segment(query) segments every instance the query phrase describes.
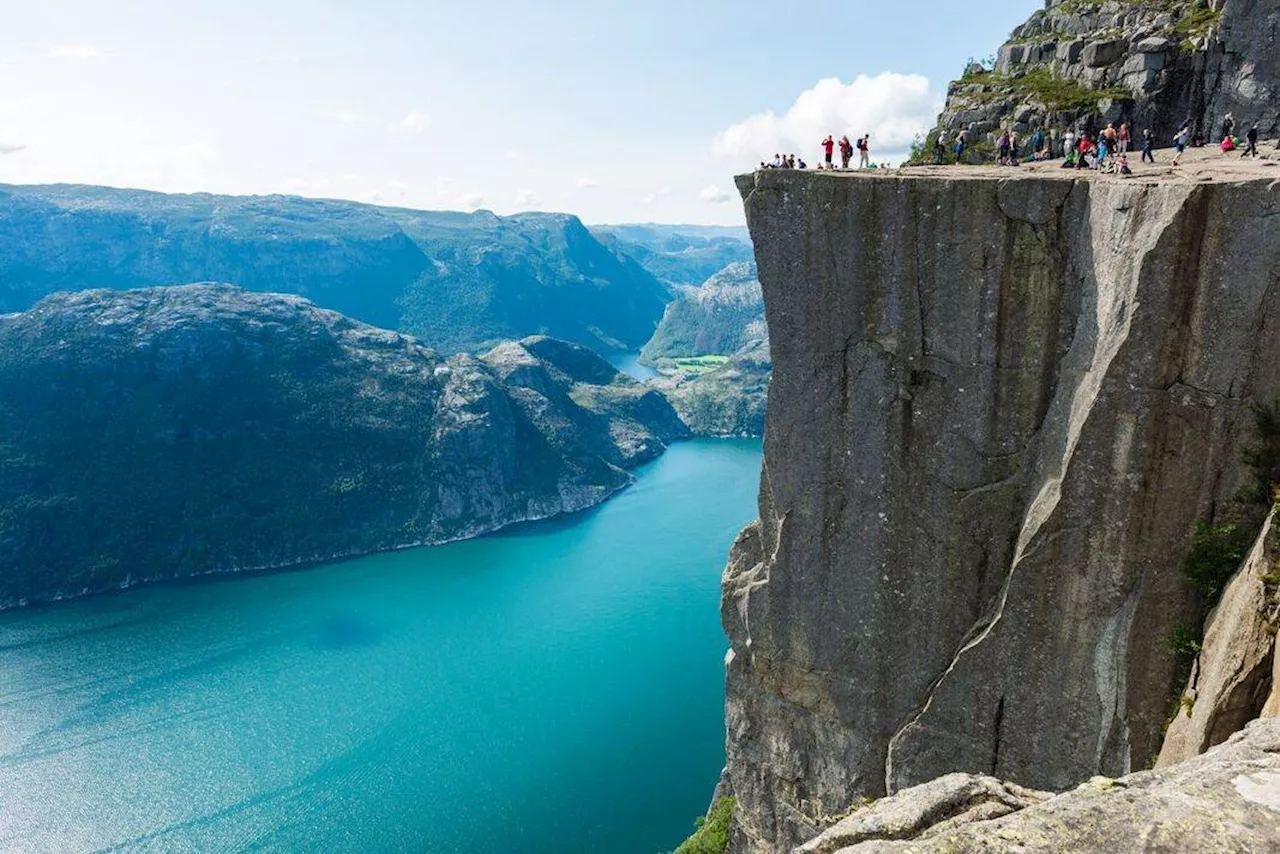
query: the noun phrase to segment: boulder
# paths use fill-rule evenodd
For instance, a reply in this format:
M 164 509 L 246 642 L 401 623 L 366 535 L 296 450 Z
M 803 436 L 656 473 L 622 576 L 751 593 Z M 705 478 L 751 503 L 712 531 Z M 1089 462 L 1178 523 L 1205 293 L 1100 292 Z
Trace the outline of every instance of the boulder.
M 1099 68 L 1112 65 L 1124 57 L 1127 51 L 1128 43 L 1123 40 L 1116 39 L 1112 40 L 1089 42 L 1084 48 L 1081 55 L 1081 61 L 1088 67 Z
M 1050 798 L 983 777 L 953 775 L 903 792 L 862 809 L 796 850 L 795 854 L 1023 854 L 1030 852 L 1068 852 L 1072 854 L 1113 854 L 1117 852 L 1259 852 L 1280 850 L 1280 720 L 1258 721 L 1207 754 L 1169 768 L 1132 774 L 1119 779 L 1096 778 L 1070 791 Z

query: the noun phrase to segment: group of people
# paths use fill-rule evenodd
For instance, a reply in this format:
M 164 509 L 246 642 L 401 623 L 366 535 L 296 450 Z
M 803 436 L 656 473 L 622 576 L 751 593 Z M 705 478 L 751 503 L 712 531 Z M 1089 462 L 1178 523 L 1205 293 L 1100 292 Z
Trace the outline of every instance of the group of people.
M 1222 124 L 1222 141 L 1219 146 L 1224 154 L 1237 150 L 1241 145 L 1242 141 L 1233 135 L 1236 128 L 1235 120 L 1232 113 L 1227 113 Z M 1260 123 L 1255 122 L 1246 133 L 1243 142 L 1244 148 L 1241 157 L 1258 157 L 1259 155 L 1257 147 Z M 1280 149 L 1280 144 L 1276 147 Z
M 832 170 L 837 168 L 834 164 L 834 153 L 839 148 L 841 164 L 838 168 L 846 170 L 850 168 L 850 164 L 855 150 L 860 154 L 858 168 L 873 168 L 870 159 L 870 134 L 866 134 L 852 143 L 847 136 L 842 136 L 837 142 L 831 134 L 822 140 L 823 158 L 817 168 Z M 804 169 L 809 168 L 804 160 L 794 154 L 784 155 L 776 153 L 772 162 L 761 161 L 759 169 Z

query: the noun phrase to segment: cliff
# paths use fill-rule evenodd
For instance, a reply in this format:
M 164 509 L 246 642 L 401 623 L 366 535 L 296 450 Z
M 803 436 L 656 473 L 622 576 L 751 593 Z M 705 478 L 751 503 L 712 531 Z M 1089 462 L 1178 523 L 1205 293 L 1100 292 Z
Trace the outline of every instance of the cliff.
M 503 218 L 488 212 L 432 212 L 284 196 L 179 195 L 78 185 L 0 186 L 0 312 L 25 310 L 50 292 L 83 287 L 86 282 L 116 290 L 199 281 L 229 282 L 253 291 L 296 294 L 367 323 L 408 333 L 441 352 L 477 351 L 505 339 L 543 333 L 602 350 L 637 350 L 650 338 L 668 297 L 666 289 L 634 260 L 601 244 L 576 217 L 562 214 L 524 214 Z
M 289 566 L 380 550 L 472 537 L 510 524 L 588 508 L 632 482 L 626 470 L 652 459 L 688 432 L 662 396 L 624 377 L 600 358 L 575 345 L 539 337 L 504 343 L 483 356 L 443 358 L 413 339 L 362 324 L 294 296 L 251 293 L 227 286 L 197 285 L 124 291 L 95 290 L 53 295 L 24 313 L 0 316 L 0 608 L 123 587 L 146 581 Z
M 774 357 L 759 518 L 735 543 L 724 578 L 723 619 L 732 644 L 727 660 L 727 794 L 737 798 L 732 852 L 782 852 L 807 840 L 863 796 L 878 797 L 958 771 L 993 775 L 1033 789 L 1065 790 L 1097 774 L 1117 776 L 1152 764 L 1182 675 L 1168 639 L 1197 613 L 1182 567 L 1197 521 L 1217 521 L 1251 476 L 1241 457 L 1251 429 L 1250 404 L 1280 395 L 1280 195 L 1263 165 L 1233 173 L 1124 181 L 1047 169 L 1007 180 L 980 169 L 868 175 L 765 171 L 738 178 L 757 255 Z
M 1275 105 L 1280 93 L 1280 0 L 1107 0 L 1047 0 L 1045 7 L 1013 31 L 1009 41 L 998 49 L 992 69 L 973 64 L 950 88 L 938 128 L 928 135 L 926 156 L 940 132 L 952 137 L 960 129 L 968 130 L 970 142 L 979 143 L 970 156 L 991 157 L 994 138 L 1007 127 L 1026 135 L 1037 127 L 1059 132 L 1067 128 L 1096 131 L 1109 122 L 1129 121 L 1138 140 L 1144 128 L 1152 130 L 1162 148 L 1187 119 L 1210 141 L 1217 141 L 1223 117 L 1233 112 L 1239 136 L 1255 121 L 1265 137 L 1280 133 L 1280 116 Z

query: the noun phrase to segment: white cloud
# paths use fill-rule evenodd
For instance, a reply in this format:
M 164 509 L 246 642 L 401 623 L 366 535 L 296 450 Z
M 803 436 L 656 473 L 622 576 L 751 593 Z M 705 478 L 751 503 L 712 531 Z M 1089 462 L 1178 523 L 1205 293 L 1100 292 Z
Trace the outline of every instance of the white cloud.
M 67 59 L 94 59 L 107 58 L 114 55 L 112 51 L 80 45 L 57 45 L 48 47 L 45 51 L 45 56 L 50 58 Z
M 700 194 L 700 198 L 705 201 L 718 204 L 730 201 L 732 197 L 730 193 L 722 190 L 717 185 L 710 185 L 702 190 Z
M 933 91 L 927 77 L 886 72 L 875 76 L 860 75 L 847 84 L 836 78 L 826 78 L 802 93 L 783 116 L 768 111 L 751 116 L 717 134 L 711 146 L 714 154 L 737 159 L 771 159 L 774 153 L 813 153 L 816 161 L 821 141 L 827 134 L 847 134 L 852 139 L 869 132 L 873 159 L 885 152 L 900 153 L 908 149 L 915 135 L 925 131 L 934 124 L 943 104 L 942 94 Z
M 522 189 L 517 193 L 514 204 L 518 208 L 526 209 L 539 207 L 542 203 L 542 199 L 536 191 L 531 189 Z
M 591 189 L 600 188 L 600 183 L 587 176 L 581 176 L 576 183 L 577 187 L 581 189 Z
M 0 156 L 19 152 L 24 150 L 26 146 L 22 144 L 7 143 L 0 141 Z
M 654 192 L 641 197 L 641 203 L 646 204 L 651 204 L 661 197 L 670 195 L 671 191 L 670 187 L 665 186 Z
M 401 127 L 415 133 L 421 134 L 426 130 L 430 120 L 428 115 L 424 113 L 415 111 L 407 114 L 400 123 Z
M 483 195 L 475 193 L 459 196 L 456 200 L 461 209 L 468 211 L 474 211 L 483 207 L 485 203 L 485 199 Z
M 363 121 L 363 115 L 355 110 L 346 108 L 333 111 L 329 114 L 332 119 L 343 124 L 354 124 Z

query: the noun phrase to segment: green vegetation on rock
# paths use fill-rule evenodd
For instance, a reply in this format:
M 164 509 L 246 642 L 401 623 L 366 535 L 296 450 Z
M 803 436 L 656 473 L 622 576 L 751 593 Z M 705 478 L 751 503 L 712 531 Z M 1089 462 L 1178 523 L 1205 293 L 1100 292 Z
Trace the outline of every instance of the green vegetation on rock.
M 723 797 L 716 800 L 707 815 L 698 817 L 695 821 L 695 832 L 676 849 L 674 854 L 724 854 L 727 848 L 733 813 L 737 800 L 733 797 Z

